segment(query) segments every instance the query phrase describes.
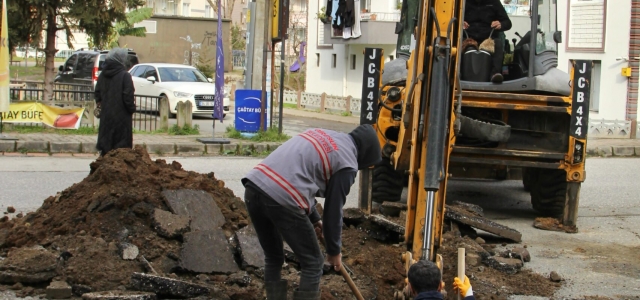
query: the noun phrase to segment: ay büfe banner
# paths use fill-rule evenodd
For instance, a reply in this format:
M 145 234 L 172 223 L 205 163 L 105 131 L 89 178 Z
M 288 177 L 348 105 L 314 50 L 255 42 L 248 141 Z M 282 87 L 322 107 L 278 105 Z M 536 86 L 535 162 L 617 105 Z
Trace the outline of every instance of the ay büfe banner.
M 2 121 L 6 123 L 41 123 L 57 129 L 78 129 L 84 112 L 84 108 L 64 108 L 49 106 L 41 103 L 31 102 L 24 102 L 22 103 L 11 103 L 7 112 L 2 112 Z

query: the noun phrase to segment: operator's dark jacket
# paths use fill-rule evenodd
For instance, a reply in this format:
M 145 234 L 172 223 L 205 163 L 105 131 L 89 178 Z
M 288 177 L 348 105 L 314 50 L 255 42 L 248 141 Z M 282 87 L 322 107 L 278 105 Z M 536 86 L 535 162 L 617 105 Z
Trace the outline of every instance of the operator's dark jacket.
M 440 292 L 436 291 L 430 291 L 426 292 L 423 292 L 418 294 L 414 299 L 415 300 L 443 300 L 444 298 L 442 294 Z M 463 300 L 475 300 L 475 299 L 474 295 L 463 298 Z
M 132 114 L 136 111 L 134 95 L 135 90 L 131 76 L 123 64 L 113 59 L 107 58 L 104 63 L 103 69 L 97 81 L 95 92 L 96 102 L 101 103 L 101 109 L 100 122 L 97 145 L 97 149 L 104 155 L 111 150 L 119 148 L 132 148 L 133 144 L 132 131 Z
M 464 21 L 468 23 L 470 27 L 465 31 L 469 36 L 480 43 L 489 37 L 491 33 L 491 22 L 498 20 L 501 24 L 501 30 L 494 30 L 491 37 L 495 39 L 498 37 L 499 31 L 506 31 L 512 28 L 512 24 L 500 0 L 466 0 Z

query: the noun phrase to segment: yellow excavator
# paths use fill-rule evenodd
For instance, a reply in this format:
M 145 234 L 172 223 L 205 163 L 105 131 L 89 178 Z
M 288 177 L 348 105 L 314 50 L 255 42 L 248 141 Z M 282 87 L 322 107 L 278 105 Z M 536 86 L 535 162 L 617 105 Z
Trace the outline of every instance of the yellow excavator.
M 405 239 L 407 250 L 403 258 L 407 267 L 419 259 L 436 260 L 442 236 L 448 178 L 520 179 L 530 193 L 533 208 L 545 215 L 562 216 L 563 226 L 576 226 L 580 186 L 585 179 L 585 162 L 591 67 L 591 61 L 573 61 L 572 71 L 568 74 L 557 69 L 557 45 L 561 40 L 561 32 L 555 31 L 555 1 L 531 0 L 527 12 L 530 25 L 514 24 L 513 30 L 521 41 L 513 40 L 513 48 L 506 51 L 510 57 L 503 66 L 505 80 L 502 84 L 462 79 L 472 77 L 460 71 L 482 72 L 471 54 L 460 48 L 463 38 L 463 23 L 465 0 L 404 0 L 401 19 L 396 28 L 398 34 L 397 59 L 385 64 L 382 49 L 366 48 L 362 100 L 361 123 L 373 124 L 377 129 L 384 162 L 361 174 L 359 207 L 370 214 L 374 203 L 399 201 L 404 187 L 408 183 Z M 510 46 L 509 40 L 502 37 L 494 41 Z M 521 37 L 519 30 L 527 33 Z

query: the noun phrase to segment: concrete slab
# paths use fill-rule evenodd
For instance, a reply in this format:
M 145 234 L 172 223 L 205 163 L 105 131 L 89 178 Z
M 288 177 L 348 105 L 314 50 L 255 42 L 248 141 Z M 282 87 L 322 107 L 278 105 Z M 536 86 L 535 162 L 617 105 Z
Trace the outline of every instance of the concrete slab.
M 223 144 L 206 144 L 206 148 L 207 154 L 221 154 L 223 150 Z
M 631 146 L 616 146 L 612 147 L 614 157 L 615 156 L 634 156 L 635 154 L 635 147 Z
M 82 295 L 82 299 L 89 300 L 94 300 L 92 299 L 101 300 L 157 300 L 156 294 L 148 292 L 130 291 L 104 291 L 102 292 L 98 292 L 86 293 Z
M 46 292 L 47 298 L 52 299 L 64 299 L 71 298 L 72 294 L 72 289 L 70 285 L 63 281 L 52 281 L 46 289 Z
M 150 154 L 162 155 L 171 154 L 176 154 L 175 146 L 172 142 L 171 144 L 167 143 L 148 143 L 146 144 L 147 152 Z
M 153 227 L 159 235 L 168 238 L 176 238 L 180 236 L 184 233 L 189 232 L 191 219 L 188 215 L 180 215 L 174 214 L 170 212 L 159 209 L 154 209 L 152 216 L 152 225 Z
M 81 152 L 84 153 L 95 153 L 99 152 L 96 148 L 96 143 L 94 142 L 83 142 L 81 145 Z
M 45 282 L 50 280 L 57 275 L 56 271 L 57 263 L 57 256 L 41 247 L 25 248 L 14 249 L 8 252 L 7 257 L 0 262 L 0 282 L 5 283 L 34 283 Z
M 254 152 L 258 153 L 262 153 L 267 151 L 268 148 L 266 144 L 254 144 Z
M 16 150 L 16 141 L 9 141 L 1 140 L 0 143 L 0 152 L 15 152 Z
M 238 248 L 242 262 L 242 267 L 245 268 L 248 266 L 260 268 L 265 266 L 264 255 L 263 251 L 259 242 L 255 229 L 252 224 L 247 226 L 236 232 L 236 238 L 238 242 Z
M 51 153 L 77 153 L 81 152 L 81 147 L 82 147 L 80 142 L 51 142 L 50 145 L 50 149 Z
M 185 190 L 165 190 L 162 193 L 165 198 L 165 202 L 173 213 L 180 215 L 189 216 L 191 220 L 190 226 L 192 231 L 207 230 L 213 230 L 223 225 L 226 221 L 224 216 L 211 195 L 201 190 Z
M 139 273 L 134 273 L 131 277 L 130 283 L 134 289 L 148 292 L 152 292 L 164 298 L 166 297 L 191 298 L 209 294 L 210 291 L 208 287 L 180 280 L 154 275 Z
M 176 145 L 177 150 L 176 148 L 177 153 L 195 153 L 202 154 L 204 153 L 206 148 L 205 144 L 199 143 L 180 143 Z
M 483 217 L 478 216 L 467 211 L 459 207 L 448 205 L 446 205 L 445 212 L 445 218 L 447 219 L 456 221 L 488 232 L 517 242 L 521 242 L 522 234 L 516 230 L 497 223 Z
M 16 151 L 37 152 L 35 153 L 49 152 L 49 142 L 47 141 L 16 141 Z
M 222 146 L 222 153 L 220 154 L 234 154 L 234 155 L 238 153 L 238 148 L 239 150 L 238 144 L 232 143 L 228 144 L 226 144 Z
M 240 270 L 234 260 L 233 254 L 222 229 L 213 229 L 215 230 L 189 232 L 184 235 L 184 242 L 182 246 L 179 262 L 179 266 L 183 269 L 194 272 L 201 273 L 223 273 L 227 274 Z

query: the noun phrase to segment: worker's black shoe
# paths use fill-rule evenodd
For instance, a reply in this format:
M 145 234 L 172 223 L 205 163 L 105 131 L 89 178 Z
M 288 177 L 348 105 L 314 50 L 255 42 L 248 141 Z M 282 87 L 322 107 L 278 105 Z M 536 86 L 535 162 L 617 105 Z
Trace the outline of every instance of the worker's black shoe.
M 303 291 L 295 290 L 293 296 L 293 300 L 321 300 L 320 295 L 321 295 L 320 291 Z
M 267 295 L 267 300 L 287 300 L 287 288 L 288 282 L 285 280 L 282 280 L 278 281 L 266 281 L 265 283 L 265 287 Z
M 498 73 L 495 73 L 491 78 L 491 82 L 497 84 L 501 83 L 503 82 L 503 78 L 502 74 Z

